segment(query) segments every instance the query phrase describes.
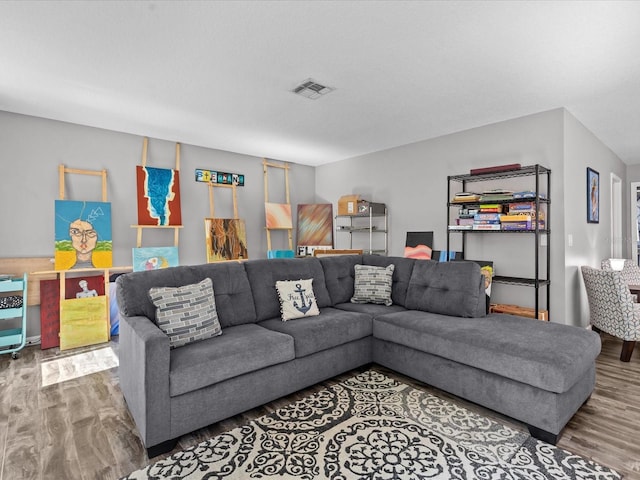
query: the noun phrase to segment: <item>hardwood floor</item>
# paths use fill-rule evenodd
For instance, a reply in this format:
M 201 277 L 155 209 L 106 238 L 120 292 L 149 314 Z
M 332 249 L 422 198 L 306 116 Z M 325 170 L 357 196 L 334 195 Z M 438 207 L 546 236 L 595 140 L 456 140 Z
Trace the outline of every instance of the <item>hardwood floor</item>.
M 25 348 L 18 360 L 11 360 L 9 355 L 0 355 L 0 480 L 44 479 L 51 480 L 73 480 L 116 479 L 150 463 L 128 411 L 118 385 L 117 367 L 43 386 L 43 371 L 46 382 L 63 379 L 77 374 L 72 363 L 64 360 L 78 354 L 111 347 L 117 354 L 118 341 L 92 348 L 61 352 L 56 349 L 41 351 L 38 346 Z M 597 386 L 591 398 L 569 422 L 558 444 L 562 448 L 616 469 L 629 480 L 640 479 L 640 351 L 635 351 L 629 364 L 618 361 L 622 342 L 602 333 L 603 350 L 597 361 Z M 176 451 L 188 447 L 282 406 L 322 387 L 318 385 L 182 437 Z M 455 399 L 460 404 L 518 428 L 524 428 L 517 423 L 473 404 Z M 378 366 L 385 373 L 415 386 L 449 398 L 456 398 Z M 331 384 L 354 373 L 350 372 L 324 383 Z M 104 365 L 108 368 L 110 355 L 94 357 L 106 358 Z

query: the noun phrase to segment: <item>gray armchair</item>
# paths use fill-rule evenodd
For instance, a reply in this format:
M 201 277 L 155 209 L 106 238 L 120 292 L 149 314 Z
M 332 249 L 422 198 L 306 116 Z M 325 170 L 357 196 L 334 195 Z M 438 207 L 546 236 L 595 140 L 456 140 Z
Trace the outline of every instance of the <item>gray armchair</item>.
M 600 270 L 582 265 L 581 270 L 587 293 L 590 312 L 590 322 L 593 328 L 597 332 L 603 331 L 623 340 L 623 344 L 620 359 L 624 362 L 629 362 L 636 343 L 640 338 L 640 304 L 635 302 L 620 271 L 606 270 Z

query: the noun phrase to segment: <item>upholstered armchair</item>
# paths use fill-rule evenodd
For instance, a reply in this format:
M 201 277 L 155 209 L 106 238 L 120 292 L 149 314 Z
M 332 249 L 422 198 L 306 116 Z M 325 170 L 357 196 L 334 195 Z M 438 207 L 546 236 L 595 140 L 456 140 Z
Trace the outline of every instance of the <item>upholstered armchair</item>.
M 624 263 L 623 267 L 621 271 L 623 280 L 629 285 L 640 285 L 640 266 L 631 259 L 624 259 Z M 601 263 L 601 269 L 610 271 L 613 270 L 611 263 L 611 259 L 604 259 Z
M 623 280 L 622 272 L 610 270 L 600 270 L 582 265 L 581 270 L 587 293 L 590 312 L 590 322 L 595 332 L 603 331 L 623 340 L 623 344 L 620 359 L 624 362 L 629 362 L 636 342 L 640 337 L 640 304 L 634 302 L 627 283 Z

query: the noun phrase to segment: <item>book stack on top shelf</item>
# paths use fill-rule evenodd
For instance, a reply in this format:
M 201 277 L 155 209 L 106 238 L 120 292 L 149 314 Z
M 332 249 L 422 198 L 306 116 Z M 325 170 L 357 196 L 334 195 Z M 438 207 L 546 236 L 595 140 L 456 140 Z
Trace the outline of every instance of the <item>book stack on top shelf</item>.
M 508 190 L 501 188 L 497 188 L 495 189 L 483 191 L 479 201 L 482 203 L 488 203 L 503 202 L 513 200 L 514 196 L 514 191 Z

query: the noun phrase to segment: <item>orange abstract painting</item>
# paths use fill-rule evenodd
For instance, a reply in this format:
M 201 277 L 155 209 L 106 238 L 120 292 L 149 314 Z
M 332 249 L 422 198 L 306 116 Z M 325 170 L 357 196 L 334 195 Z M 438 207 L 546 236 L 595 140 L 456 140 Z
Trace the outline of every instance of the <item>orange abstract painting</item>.
M 293 228 L 291 210 L 291 204 L 265 203 L 266 221 L 266 229 L 289 229 Z

